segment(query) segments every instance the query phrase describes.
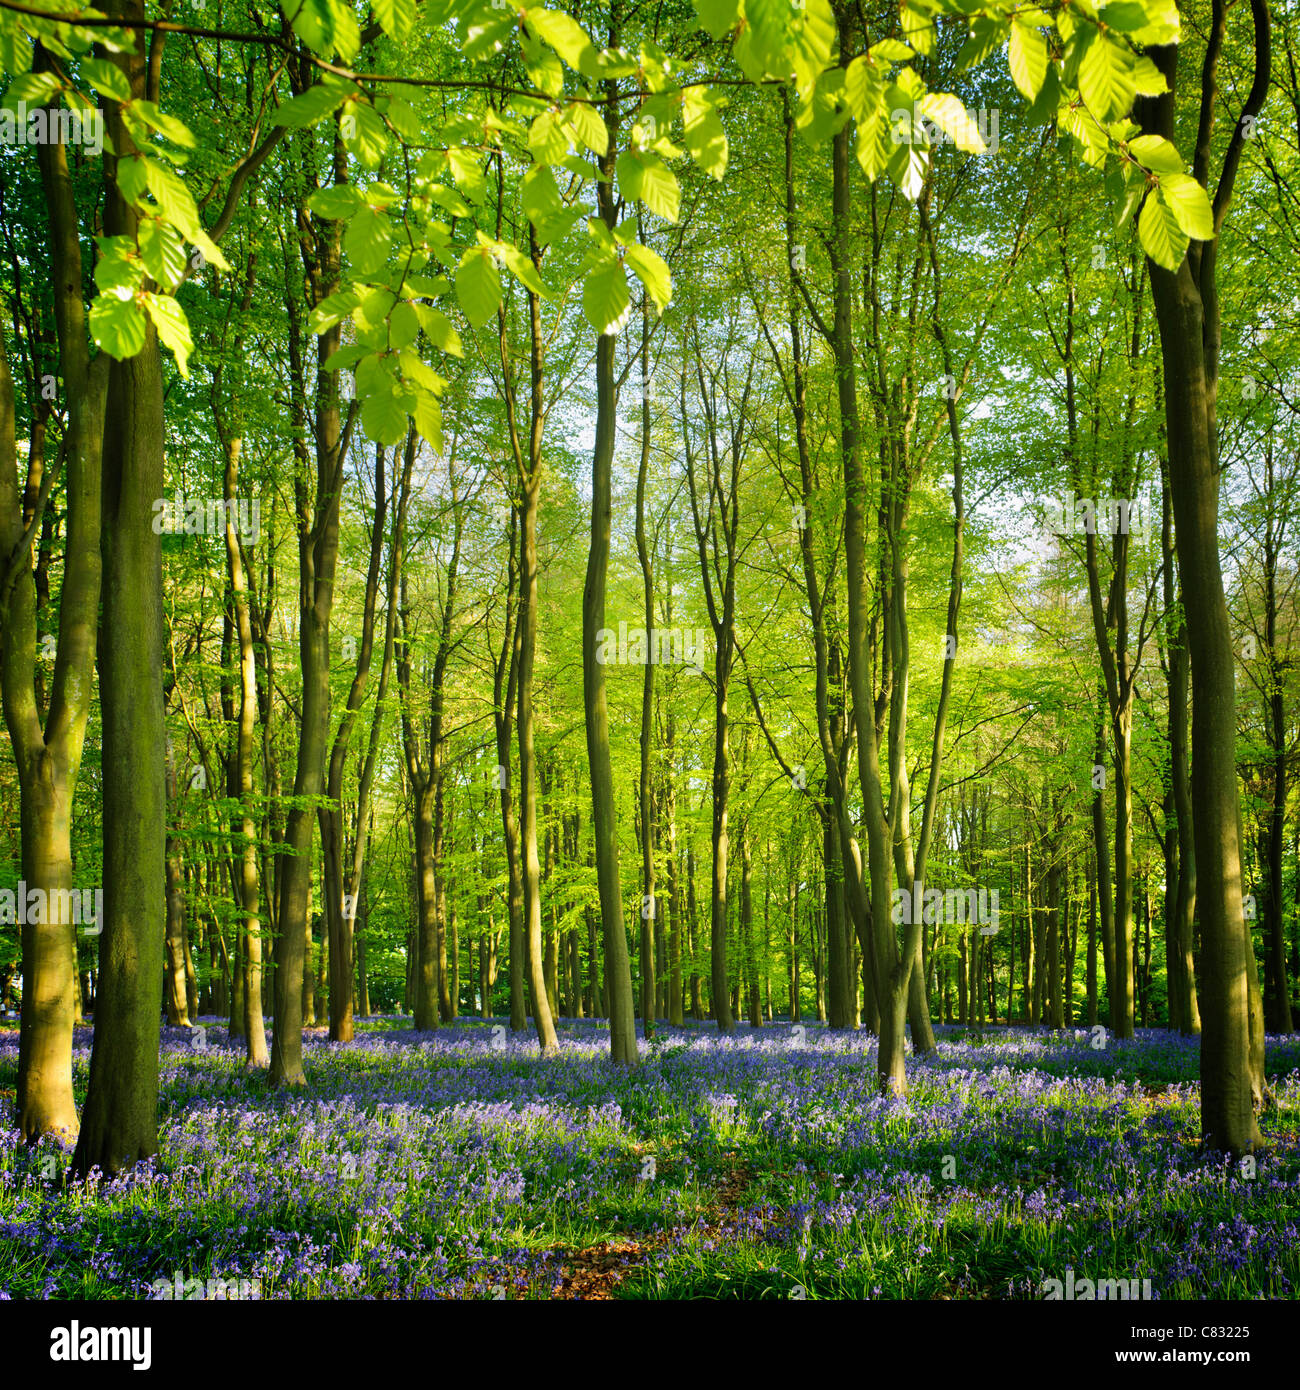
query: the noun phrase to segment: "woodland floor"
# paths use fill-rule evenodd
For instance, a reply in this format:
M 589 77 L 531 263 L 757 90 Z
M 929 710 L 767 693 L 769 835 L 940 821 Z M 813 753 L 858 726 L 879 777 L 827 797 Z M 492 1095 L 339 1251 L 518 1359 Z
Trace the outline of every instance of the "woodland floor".
M 318 1029 L 307 1040 L 308 1091 L 283 1095 L 247 1074 L 221 1023 L 209 1019 L 202 1050 L 183 1029 L 163 1032 L 161 1152 L 154 1164 L 89 1190 L 60 1184 L 67 1154 L 51 1143 L 22 1150 L 12 1123 L 18 1031 L 0 1029 L 0 1298 L 144 1298 L 156 1278 L 259 1280 L 262 1298 L 1040 1298 L 1046 1279 L 1150 1279 L 1154 1298 L 1294 1297 L 1300 1288 L 1300 1038 L 1270 1039 L 1266 1062 L 1278 1105 L 1262 1122 L 1272 1146 L 1250 1173 L 1198 1148 L 1197 1043 L 1160 1030 L 1095 1048 L 1089 1030 L 941 1029 L 938 1058 L 909 1062 L 912 1095 L 902 1104 L 874 1093 L 874 1039 L 806 1024 L 802 1038 L 784 1022 L 720 1039 L 711 1024 L 659 1029 L 630 1075 L 607 1066 L 602 1024 L 561 1021 L 559 1053 L 541 1061 L 536 1044 L 476 1019 L 417 1036 L 400 1017 L 363 1021 L 354 1044 L 331 1047 Z M 74 1062 L 79 1102 L 84 1094 L 91 1034 L 78 1029 Z

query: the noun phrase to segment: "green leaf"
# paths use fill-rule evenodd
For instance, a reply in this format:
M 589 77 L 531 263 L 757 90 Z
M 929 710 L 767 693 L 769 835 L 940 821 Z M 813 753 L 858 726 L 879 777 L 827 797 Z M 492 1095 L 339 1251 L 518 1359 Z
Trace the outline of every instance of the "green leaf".
M 191 237 L 191 242 L 199 251 L 207 263 L 228 271 L 233 269 L 217 245 L 203 230 L 199 229 L 196 234 Z
M 445 384 L 444 380 L 427 365 L 413 349 L 408 348 L 399 352 L 398 359 L 402 377 L 409 384 L 413 384 L 438 394 Z
M 111 61 L 103 58 L 83 57 L 79 62 L 80 71 L 95 90 L 117 102 L 130 102 L 132 93 L 129 80 L 123 71 Z
M 119 291 L 119 297 L 131 298 L 135 291 L 144 287 L 145 269 L 130 238 L 124 236 L 102 237 L 95 238 L 101 253 L 95 264 L 94 279 L 98 289 L 107 295 Z
M 318 55 L 328 57 L 335 49 L 335 35 L 336 25 L 334 9 L 327 0 L 294 0 L 288 7 L 290 22 L 295 34 Z
M 1007 21 L 980 16 L 971 23 L 969 36 L 957 56 L 956 66 L 958 71 L 977 66 L 998 49 L 1007 37 L 1009 25 Z
M 836 21 L 828 0 L 803 0 L 802 22 L 796 24 L 790 51 L 799 95 L 804 96 L 813 89 L 830 60 L 836 36 Z
M 100 294 L 92 305 L 89 316 L 90 329 L 94 341 L 99 348 L 115 359 L 121 360 L 133 357 L 143 348 L 146 334 L 146 318 L 134 298 L 120 298 L 116 293 Z
M 195 243 L 202 230 L 193 196 L 182 179 L 170 169 L 156 161 L 150 160 L 145 163 L 146 180 L 149 191 L 157 203 L 161 215 L 181 232 L 188 242 Z
M 904 62 L 910 59 L 914 54 L 914 50 L 908 45 L 896 39 L 885 39 L 871 46 L 869 51 L 872 62 L 879 60 L 885 63 Z
M 548 111 L 542 113 L 533 121 L 529 131 L 528 142 L 529 148 L 535 159 L 543 163 L 554 163 L 563 157 L 569 150 L 569 138 L 556 115 Z
M 587 274 L 583 287 L 583 309 L 588 321 L 600 334 L 615 333 L 622 327 L 630 306 L 630 297 L 622 264 L 615 256 L 601 259 Z
M 326 371 L 336 371 L 348 369 L 356 365 L 367 353 L 368 349 L 360 345 L 350 344 L 336 349 L 327 359 L 324 365 Z
M 646 87 L 653 92 L 663 92 L 669 85 L 673 69 L 673 61 L 665 51 L 652 41 L 646 41 L 641 44 L 639 54 L 639 64 Z
M 917 144 L 901 143 L 895 146 L 889 158 L 887 167 L 891 178 L 906 198 L 914 202 L 920 197 L 929 168 L 929 152 L 927 147 Z
M 143 154 L 119 159 L 117 170 L 117 187 L 124 200 L 133 205 L 144 206 L 144 195 L 147 190 L 147 166 L 150 161 Z
M 331 328 L 352 312 L 359 305 L 359 296 L 354 290 L 336 292 L 326 297 L 313 308 L 308 318 L 308 328 L 312 333 L 321 334 Z
M 155 103 L 141 99 L 132 103 L 132 111 L 143 119 L 151 128 L 160 132 L 171 142 L 184 149 L 195 149 L 197 143 L 194 135 L 182 121 L 171 115 L 160 110 Z
M 1106 188 L 1114 203 L 1114 220 L 1117 231 L 1122 232 L 1137 212 L 1147 191 L 1146 175 L 1142 170 L 1131 164 L 1120 164 L 1106 176 Z
M 141 221 L 137 235 L 141 260 L 149 276 L 166 290 L 172 290 L 178 287 L 184 278 L 187 266 L 187 259 L 184 240 L 172 226 L 155 218 L 146 218 Z
M 740 18 L 740 0 L 694 0 L 695 9 L 702 27 L 716 40 L 720 39 L 736 26 Z
M 389 321 L 389 348 L 400 349 L 413 342 L 418 335 L 420 327 L 420 321 L 415 307 L 408 302 L 400 302 L 393 308 Z
M 934 43 L 935 17 L 914 0 L 905 0 L 900 12 L 902 34 L 905 40 L 918 54 L 927 55 L 933 53 Z
M 1142 0 L 1146 22 L 1128 34 L 1134 43 L 1146 48 L 1177 43 L 1180 36 L 1180 18 L 1175 0 Z
M 817 145 L 839 132 L 851 117 L 851 108 L 846 92 L 846 71 L 838 68 L 826 74 L 811 94 L 811 99 L 801 104 L 795 123 L 810 143 Z
M 551 292 L 542 280 L 538 271 L 531 259 L 509 243 L 505 243 L 499 248 L 508 269 L 531 292 L 543 298 L 550 298 Z
M 392 236 L 391 223 L 386 213 L 362 205 L 349 221 L 344 238 L 344 248 L 355 271 L 362 276 L 370 275 L 381 268 L 387 260 Z
M 598 156 L 604 156 L 608 148 L 608 132 L 604 121 L 592 104 L 584 102 L 574 102 L 567 110 L 565 118 L 569 130 L 574 138 L 574 144 L 581 144 Z
M 483 3 L 470 15 L 462 16 L 460 22 L 464 57 L 476 61 L 490 58 L 501 50 L 503 46 L 517 30 L 518 21 L 517 12 L 505 6 L 498 9 Z
M 450 290 L 450 283 L 442 276 L 432 277 L 409 271 L 405 277 L 403 283 L 403 293 L 408 296 L 417 296 L 433 298 L 441 297 Z
M 781 62 L 788 72 L 789 64 L 786 58 L 787 42 L 792 16 L 790 0 L 746 0 L 745 7 L 746 31 L 754 59 L 766 70 L 772 70 Z
M 372 206 L 387 208 L 400 201 L 401 196 L 396 189 L 386 182 L 374 181 L 362 187 L 358 187 L 358 191 L 362 196 L 363 200 Z M 345 187 L 350 186 L 345 184 L 335 187 Z
M 435 396 L 427 390 L 416 389 L 412 415 L 417 431 L 440 456 L 444 450 L 444 442 L 441 421 L 441 407 Z
M 452 148 L 447 151 L 448 166 L 459 187 L 471 202 L 478 202 L 486 191 L 486 180 L 483 169 L 476 152 L 461 148 Z
M 547 245 L 563 240 L 586 214 L 586 209 L 580 208 L 567 208 L 542 219 L 535 224 L 540 245 Z
M 7 90 L 2 104 L 6 108 L 15 110 L 19 101 L 25 102 L 29 108 L 46 104 L 61 89 L 61 84 L 57 76 L 47 71 L 38 74 L 28 72 L 17 77 Z
M 1083 161 L 1091 167 L 1100 168 L 1104 165 L 1110 146 L 1108 133 L 1083 105 L 1068 105 L 1061 108 L 1058 115 L 1058 127 L 1062 133 L 1078 141 Z
M 370 352 L 358 363 L 354 373 L 358 400 L 374 395 L 396 395 L 400 388 L 395 376 L 391 358 L 379 352 Z
M 188 357 L 194 348 L 186 315 L 182 307 L 173 297 L 145 292 L 143 299 L 157 331 L 160 342 L 174 353 L 181 377 L 188 377 Z
M 851 62 L 845 72 L 845 94 L 854 117 L 860 124 L 869 120 L 880 104 L 884 89 L 880 78 L 869 59 L 860 55 Z
M 1068 9 L 1063 8 L 1057 17 L 1057 30 L 1064 47 L 1061 69 L 1064 86 L 1077 91 L 1079 66 L 1088 48 L 1098 37 L 1100 31 L 1093 25 L 1076 21 Z
M 1011 27 L 1009 47 L 1009 64 L 1012 77 L 1018 89 L 1026 99 L 1032 102 L 1038 95 L 1046 75 L 1048 56 L 1046 40 L 1038 29 L 1024 23 L 1014 22 Z
M 553 48 L 569 67 L 576 71 L 580 69 L 584 54 L 594 48 L 590 39 L 576 20 L 564 12 L 533 8 L 526 12 L 525 23 Z
M 375 17 L 388 35 L 399 41 L 405 39 L 412 30 L 415 14 L 415 0 L 371 0 Z
M 1026 119 L 1033 124 L 1046 123 L 1056 116 L 1061 101 L 1061 88 L 1057 64 L 1049 63 L 1043 84 L 1037 96 L 1026 113 Z
M 1181 155 L 1173 144 L 1162 137 L 1153 135 L 1143 135 L 1127 142 L 1127 150 L 1143 167 L 1158 173 L 1182 173 L 1183 165 Z
M 539 90 L 554 98 L 559 98 L 563 92 L 565 68 L 558 56 L 534 35 L 523 32 L 520 38 L 521 49 L 524 57 L 525 67 L 530 80 Z
M 692 159 L 701 170 L 717 180 L 721 180 L 725 173 L 728 157 L 728 143 L 724 128 L 715 108 L 696 94 L 697 89 L 688 89 L 684 96 L 683 107 L 685 142 Z
M 1171 211 L 1179 226 L 1188 236 L 1200 241 L 1211 241 L 1215 236 L 1212 206 L 1205 188 L 1191 176 L 1181 172 L 1172 172 L 1160 175 L 1159 192 L 1162 200 Z
M 332 26 L 332 41 L 334 51 L 344 64 L 349 63 L 359 54 L 361 46 L 361 35 L 359 23 L 349 0 L 327 0 Z
M 920 98 L 919 106 L 921 113 L 935 124 L 956 143 L 957 147 L 964 152 L 979 154 L 987 152 L 987 147 L 976 125 L 957 96 L 940 93 L 928 93 Z
M 1103 124 L 1127 114 L 1132 108 L 1135 91 L 1133 55 L 1128 49 L 1105 35 L 1099 35 L 1085 50 L 1079 64 L 1078 79 L 1080 94 L 1094 117 Z
M 417 145 L 423 143 L 425 130 L 423 122 L 417 112 L 405 101 L 395 96 L 390 96 L 382 100 L 381 110 L 400 137 L 409 143 Z
M 534 221 L 559 211 L 564 205 L 551 167 L 546 164 L 534 164 L 526 171 L 521 184 L 522 203 L 527 216 Z
M 440 185 L 430 188 L 429 195 L 433 202 L 455 217 L 469 216 L 471 210 L 469 205 L 455 190 Z
M 0 69 L 17 74 L 29 71 L 31 67 L 32 57 L 31 43 L 25 34 L 18 30 L 11 28 L 7 30 L 0 30 Z
M 281 104 L 276 113 L 275 124 L 292 129 L 305 128 L 316 124 L 339 107 L 349 92 L 345 86 L 322 82 L 313 86 L 303 93 Z
M 377 329 L 381 329 L 385 332 L 378 341 L 382 341 L 386 334 L 386 328 L 389 315 L 397 301 L 397 295 L 386 286 L 378 286 L 363 294 L 360 300 L 351 313 L 352 321 L 363 331 Z
M 1164 76 L 1149 57 L 1142 55 L 1136 59 L 1134 71 L 1134 83 L 1137 94 L 1144 96 L 1153 96 L 1162 94 L 1168 90 L 1168 85 Z
M 1176 271 L 1184 258 L 1189 240 L 1173 212 L 1160 195 L 1160 190 L 1154 190 L 1145 200 L 1138 221 L 1139 239 L 1144 251 L 1157 264 L 1170 271 Z
M 479 245 L 466 251 L 459 264 L 456 280 L 457 297 L 468 320 L 476 328 L 482 327 L 495 315 L 502 302 L 502 293 L 498 268 L 491 252 Z
M 752 28 L 746 23 L 739 31 L 732 43 L 732 54 L 745 77 L 752 83 L 759 84 L 766 80 L 768 74 L 765 61 L 757 52 Z
M 916 70 L 907 65 L 894 73 L 894 80 L 887 88 L 892 93 L 895 88 L 903 93 L 904 100 L 913 103 L 918 102 L 927 92 L 926 83 Z
M 381 166 L 388 147 L 388 133 L 382 118 L 372 105 L 358 100 L 347 103 L 340 121 L 341 131 L 346 148 L 368 168 L 377 169 Z
M 671 275 L 665 261 L 655 252 L 642 244 L 634 244 L 627 247 L 624 254 L 624 260 L 637 276 L 653 299 L 660 315 L 671 301 L 672 293 Z
M 1147 14 L 1145 6 L 1136 0 L 1114 0 L 1100 9 L 1100 18 L 1107 26 L 1120 32 L 1133 32 L 1143 27 L 1147 22 Z
M 680 190 L 676 179 L 665 163 L 654 155 L 625 153 L 618 158 L 616 166 L 619 188 L 625 199 L 642 201 L 649 210 L 673 222 L 677 220 Z
M 859 118 L 855 154 L 859 164 L 869 181 L 873 182 L 885 172 L 895 148 L 888 116 L 883 99 L 883 86 L 879 92 L 875 103 L 864 118 Z
M 340 184 L 321 189 L 312 194 L 308 201 L 308 208 L 322 218 L 333 220 L 349 220 L 364 202 L 361 191 L 353 184 Z
M 361 409 L 361 421 L 364 432 L 372 442 L 388 446 L 401 443 L 405 438 L 407 431 L 407 413 L 393 388 L 389 385 L 388 389 L 377 389 L 363 398 Z
M 417 304 L 415 308 L 421 325 L 430 341 L 436 347 L 447 354 L 458 357 L 463 356 L 463 347 L 457 331 L 445 314 L 432 306 Z

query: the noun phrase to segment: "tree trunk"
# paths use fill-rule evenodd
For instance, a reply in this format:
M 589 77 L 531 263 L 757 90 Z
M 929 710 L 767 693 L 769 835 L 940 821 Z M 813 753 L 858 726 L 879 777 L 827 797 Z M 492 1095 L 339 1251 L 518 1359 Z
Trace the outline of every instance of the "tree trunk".
M 329 629 L 336 587 L 341 494 L 347 443 L 341 425 L 338 371 L 325 367 L 341 341 L 337 325 L 318 337 L 313 436 L 316 471 L 315 503 L 309 498 L 305 448 L 299 453 L 295 488 L 299 567 L 299 648 L 302 676 L 301 721 L 293 805 L 288 814 L 284 842 L 287 852 L 279 862 L 274 984 L 274 1019 L 270 1074 L 272 1084 L 293 1087 L 306 1085 L 301 1046 L 303 1015 L 301 982 L 309 949 L 308 921 L 312 851 L 317 813 L 314 805 L 325 789 L 325 755 L 330 724 Z M 312 256 L 303 250 L 312 302 L 317 305 L 338 287 L 341 252 L 341 223 L 315 219 Z M 346 165 L 337 128 L 333 148 L 336 182 L 346 182 Z M 299 360 L 297 318 L 291 314 L 289 342 Z
M 413 1025 L 416 1031 L 436 1031 L 439 1025 L 437 933 L 435 898 L 435 859 L 432 796 L 430 789 L 418 797 L 413 812 L 415 838 L 418 921 L 416 932 L 415 969 L 413 977 Z
M 1192 799 L 1196 808 L 1194 834 L 1202 955 L 1201 1125 L 1204 1138 L 1213 1147 L 1237 1156 L 1263 1146 L 1254 1108 L 1262 1085 L 1253 1054 L 1250 985 L 1255 976 L 1252 943 L 1243 911 L 1238 796 L 1235 757 L 1236 726 L 1234 653 L 1221 572 L 1218 531 L 1219 492 L 1216 409 L 1219 338 L 1218 304 L 1214 270 L 1215 242 L 1202 246 L 1195 275 L 1187 256 L 1174 273 L 1148 263 L 1162 345 L 1171 486 L 1180 574 L 1183 582 L 1192 692 Z M 1151 54 L 1169 81 L 1170 94 L 1143 103 L 1145 129 L 1173 138 L 1177 47 L 1165 47 Z M 1251 0 L 1257 38 L 1264 50 L 1257 58 L 1256 85 L 1268 83 L 1268 13 L 1261 0 Z M 1229 149 L 1240 149 L 1240 125 Z
M 160 1019 L 157 991 L 163 964 L 165 905 L 162 893 L 166 829 L 165 730 L 162 690 L 164 620 L 160 536 L 153 531 L 153 501 L 163 495 L 163 385 L 157 335 L 149 320 L 142 349 L 134 358 L 111 362 L 107 391 L 102 510 L 103 612 L 99 661 L 102 728 L 104 901 L 95 1030 L 86 1103 L 72 1171 L 86 1177 L 96 1165 L 106 1178 L 157 1152 L 157 1108 Z M 133 101 L 146 97 L 146 46 L 137 35 L 137 53 L 113 56 L 129 82 Z M 115 190 L 109 192 L 105 220 L 108 234 L 133 234 L 139 218 Z M 137 150 L 117 107 L 109 102 L 108 131 L 119 159 Z M 130 22 L 143 16 L 138 0 L 115 0 L 106 10 Z
M 186 974 L 185 928 L 185 896 L 179 842 L 170 825 L 165 850 L 165 876 L 166 916 L 164 1003 L 168 1025 L 175 1027 L 188 1027 L 190 1021 Z M 169 805 L 177 804 L 174 760 L 169 746 L 167 755 L 166 786 Z
M 592 822 L 604 943 L 606 991 L 609 1011 L 611 1060 L 620 1066 L 634 1066 L 638 1060 L 631 970 L 623 915 L 618 856 L 617 824 L 604 667 L 597 658 L 601 647 L 600 634 L 605 625 L 606 590 L 610 542 L 612 469 L 616 420 L 614 369 L 615 338 L 607 333 L 598 340 L 596 360 L 597 402 L 596 438 L 592 469 L 593 492 L 591 537 L 583 602 L 583 646 L 584 708 L 593 805 Z M 608 202 L 606 225 L 612 225 L 614 213 L 608 184 L 600 184 L 602 202 Z
M 748 980 L 748 1021 L 752 1027 L 761 1027 L 762 1017 L 758 965 L 755 949 L 752 898 L 752 865 L 751 848 L 747 828 L 743 828 L 741 848 L 742 865 L 741 882 L 740 920 L 742 944 Z
M 65 906 L 72 886 L 71 817 L 91 696 L 96 627 L 101 589 L 101 469 L 108 359 L 101 353 L 92 364 L 88 356 L 79 219 L 64 146 L 57 142 L 38 146 L 37 154 L 49 223 L 50 280 L 66 411 L 66 544 L 53 683 L 48 709 L 42 710 L 36 656 L 39 585 L 32 567 L 30 531 L 43 524 L 37 512 L 55 478 L 43 474 L 43 445 L 34 437 L 29 443 L 26 497 L 18 476 L 14 386 L 4 346 L 0 343 L 0 692 L 18 773 L 22 876 L 29 892 L 36 889 L 50 909 L 35 923 L 26 912 L 20 931 L 22 973 L 17 1100 L 19 1130 L 30 1142 L 49 1132 L 70 1141 L 78 1133 L 71 1064 L 77 959 L 75 932 Z M 34 57 L 38 72 L 50 64 L 39 46 Z M 121 222 L 128 214 L 115 199 L 112 214 Z
M 536 527 L 540 474 L 534 472 L 523 484 L 521 504 L 521 587 L 518 621 L 519 633 L 519 660 L 517 721 L 520 770 L 520 826 L 523 860 L 523 904 L 529 974 L 535 1024 L 542 1052 L 553 1050 L 558 1042 L 551 1013 L 545 970 L 537 815 L 537 766 L 534 743 L 533 702 L 533 674 L 536 645 L 538 590 L 538 560 Z

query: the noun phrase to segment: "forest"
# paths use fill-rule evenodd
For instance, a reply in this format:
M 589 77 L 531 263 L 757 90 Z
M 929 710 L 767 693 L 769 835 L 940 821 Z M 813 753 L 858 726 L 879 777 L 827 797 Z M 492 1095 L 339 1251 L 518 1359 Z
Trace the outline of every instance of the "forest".
M 1289 1299 L 1300 1289 L 1300 21 L 1295 0 L 583 0 L 564 8 L 497 0 L 0 0 L 0 1198 L 0 1299 Z

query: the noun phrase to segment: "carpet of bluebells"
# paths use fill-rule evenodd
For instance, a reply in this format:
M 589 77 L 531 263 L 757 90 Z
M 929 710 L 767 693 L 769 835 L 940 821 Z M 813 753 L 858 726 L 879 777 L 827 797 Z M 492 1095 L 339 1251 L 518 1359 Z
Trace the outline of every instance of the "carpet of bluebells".
M 115 1181 L 70 1187 L 60 1180 L 69 1155 L 48 1141 L 26 1150 L 13 1127 L 18 1031 L 0 1030 L 0 1298 L 144 1298 L 157 1278 L 257 1280 L 261 1298 L 1042 1298 L 1045 1279 L 1150 1279 L 1153 1298 L 1293 1298 L 1300 1289 L 1300 1038 L 1270 1038 L 1266 1060 L 1277 1104 L 1262 1122 L 1271 1148 L 1239 1165 L 1198 1146 L 1197 1041 L 1153 1030 L 1126 1044 L 1081 1030 L 941 1029 L 937 1057 L 909 1060 L 910 1097 L 901 1102 L 876 1095 L 873 1037 L 777 1023 L 722 1039 L 709 1024 L 659 1029 L 632 1073 L 611 1069 L 601 1023 L 561 1022 L 559 1051 L 542 1060 L 535 1040 L 477 1020 L 418 1035 L 401 1019 L 369 1019 L 347 1046 L 308 1033 L 305 1092 L 278 1093 L 244 1070 L 241 1048 L 211 1019 L 205 1037 L 163 1030 L 160 1155 Z M 85 1090 L 91 1031 L 77 1030 L 74 1064 L 79 1101 Z

